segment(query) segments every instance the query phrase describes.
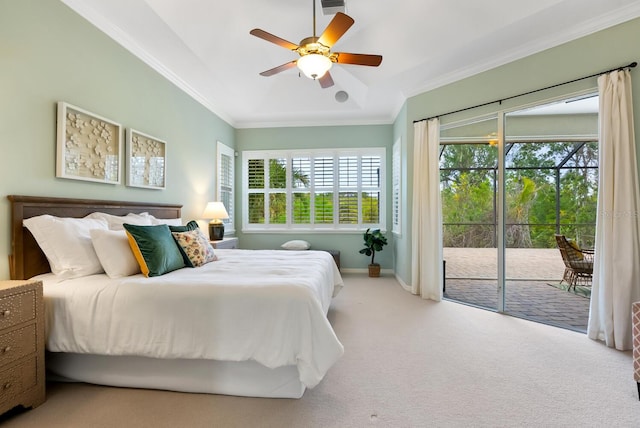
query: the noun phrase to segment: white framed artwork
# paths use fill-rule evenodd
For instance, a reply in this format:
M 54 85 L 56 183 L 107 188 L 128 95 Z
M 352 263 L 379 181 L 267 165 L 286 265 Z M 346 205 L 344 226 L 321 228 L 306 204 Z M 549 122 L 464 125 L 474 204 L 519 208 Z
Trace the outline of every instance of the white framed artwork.
M 57 138 L 56 177 L 112 184 L 117 184 L 121 183 L 121 177 L 122 129 L 121 125 L 112 121 L 65 102 L 57 102 Z
M 165 189 L 166 183 L 166 142 L 157 138 L 129 128 L 127 131 L 127 177 L 126 182 L 127 186 L 154 189 Z

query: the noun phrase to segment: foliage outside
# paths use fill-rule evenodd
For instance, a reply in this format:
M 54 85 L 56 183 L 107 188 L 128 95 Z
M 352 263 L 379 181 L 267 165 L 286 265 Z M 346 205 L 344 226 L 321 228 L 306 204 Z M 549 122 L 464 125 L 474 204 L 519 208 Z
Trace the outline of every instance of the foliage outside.
M 553 143 L 520 143 L 508 144 L 505 149 L 506 245 L 510 248 L 552 248 L 556 246 L 554 236 L 557 232 L 578 240 L 581 246 L 593 247 L 597 206 L 597 179 L 598 175 L 597 142 L 575 143 Z M 497 204 L 496 187 L 498 154 L 495 146 L 484 144 L 453 144 L 444 146 L 440 160 L 441 192 L 443 211 L 443 234 L 445 247 L 470 247 L 479 248 L 496 246 Z M 555 194 L 558 183 L 559 193 Z
M 315 191 L 313 198 L 309 190 L 310 184 L 309 174 L 299 169 L 292 168 L 292 181 L 291 220 L 293 224 L 334 224 L 335 207 L 334 193 L 330 191 L 322 192 Z M 266 202 L 264 193 L 249 193 L 249 223 L 256 224 L 265 224 L 265 203 L 268 202 L 269 218 L 269 224 L 287 224 L 287 218 L 286 177 L 287 169 L 283 160 L 277 159 L 269 159 L 269 188 L 273 190 L 269 194 Z M 358 198 L 361 202 L 362 224 L 378 224 L 380 220 L 379 192 L 340 191 L 337 196 L 337 215 L 339 224 L 358 224 L 359 213 L 358 204 Z M 264 159 L 249 160 L 250 170 L 257 172 L 250 177 L 251 189 L 264 189 Z M 311 208 L 313 203 L 314 214 L 312 219 Z

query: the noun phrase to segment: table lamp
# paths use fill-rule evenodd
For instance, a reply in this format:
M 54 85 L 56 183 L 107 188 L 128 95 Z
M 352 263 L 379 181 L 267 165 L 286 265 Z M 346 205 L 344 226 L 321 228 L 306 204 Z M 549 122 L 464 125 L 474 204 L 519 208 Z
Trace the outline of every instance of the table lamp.
M 203 218 L 211 220 L 209 224 L 209 232 L 210 240 L 222 240 L 224 236 L 224 225 L 222 220 L 230 218 L 222 202 L 209 202 L 206 207 L 203 213 Z

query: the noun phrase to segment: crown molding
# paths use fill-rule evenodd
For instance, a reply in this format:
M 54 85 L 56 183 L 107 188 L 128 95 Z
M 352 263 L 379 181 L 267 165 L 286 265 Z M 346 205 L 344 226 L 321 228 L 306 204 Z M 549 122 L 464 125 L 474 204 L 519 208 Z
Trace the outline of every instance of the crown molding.
M 634 19 L 640 15 L 640 1 L 622 8 L 618 9 L 565 30 L 561 33 L 538 39 L 514 49 L 507 50 L 504 55 L 496 56 L 473 66 L 460 68 L 454 72 L 443 75 L 438 78 L 430 79 L 428 83 L 405 93 L 407 99 L 492 69 L 518 60 L 581 38 Z
M 212 104 L 206 97 L 166 66 L 153 55 L 140 45 L 124 31 L 100 13 L 86 3 L 81 0 L 60 0 L 67 6 L 126 49 L 139 59 L 156 71 L 196 101 L 230 125 L 234 126 L 234 120 L 218 107 Z

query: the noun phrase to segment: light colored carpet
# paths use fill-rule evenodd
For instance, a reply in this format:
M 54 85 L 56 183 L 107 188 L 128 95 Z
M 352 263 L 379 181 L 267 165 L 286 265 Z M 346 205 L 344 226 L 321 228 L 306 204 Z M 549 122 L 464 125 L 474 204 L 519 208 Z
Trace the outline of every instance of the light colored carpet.
M 5 427 L 284 427 L 578 427 L 638 427 L 640 422 L 640 404 L 632 374 L 632 353 L 612 350 L 580 333 L 564 330 L 446 301 L 438 303 L 422 300 L 406 292 L 390 277 L 371 279 L 359 274 L 345 275 L 345 288 L 334 300 L 329 316 L 338 336 L 345 347 L 345 354 L 315 389 L 307 390 L 300 400 L 248 398 L 115 388 L 80 384 L 49 384 L 46 403 L 37 408 L 14 416 L 3 422 Z

